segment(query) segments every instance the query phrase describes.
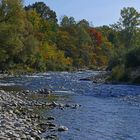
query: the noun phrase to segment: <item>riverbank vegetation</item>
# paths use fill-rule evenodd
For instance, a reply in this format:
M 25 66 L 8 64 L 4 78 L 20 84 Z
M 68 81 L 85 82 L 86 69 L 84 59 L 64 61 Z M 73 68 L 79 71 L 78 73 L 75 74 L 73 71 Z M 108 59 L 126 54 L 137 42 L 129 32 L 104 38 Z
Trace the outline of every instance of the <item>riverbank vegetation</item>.
M 112 70 L 112 74 L 110 78 L 112 80 L 126 82 L 130 81 L 131 82 L 136 83 L 140 83 L 140 13 L 137 12 L 134 8 L 130 7 L 122 9 L 121 12 L 121 17 L 117 23 L 117 24 L 112 25 L 112 27 L 115 31 L 116 33 L 114 37 L 115 41 L 114 42 L 114 48 L 112 52 L 108 66 L 109 69 Z
M 37 2 L 31 5 L 24 7 L 22 0 L 0 0 L 0 70 L 2 71 L 21 72 L 25 71 L 30 72 L 38 71 L 59 70 L 69 70 L 83 68 L 88 68 L 92 69 L 101 68 L 106 68 L 112 71 L 112 74 L 109 79 L 120 81 L 126 81 L 130 80 L 134 82 L 139 81 L 140 53 L 140 14 L 133 7 L 123 8 L 121 11 L 121 17 L 119 21 L 115 24 L 109 26 L 93 27 L 87 20 L 83 19 L 79 21 L 75 21 L 74 17 L 63 16 L 59 24 L 56 14 L 56 12 L 50 9 L 49 6 L 42 2 Z

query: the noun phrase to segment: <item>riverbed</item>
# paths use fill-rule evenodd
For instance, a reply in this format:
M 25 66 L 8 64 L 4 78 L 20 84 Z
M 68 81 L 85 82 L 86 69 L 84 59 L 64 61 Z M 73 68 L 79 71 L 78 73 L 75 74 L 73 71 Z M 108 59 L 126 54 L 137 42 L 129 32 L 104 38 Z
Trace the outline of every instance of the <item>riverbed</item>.
M 67 72 L 55 72 L 41 73 L 29 75 L 22 75 L 18 77 L 12 76 L 7 77 L 0 79 L 0 86 L 5 89 L 10 90 L 36 90 L 42 88 L 46 88 L 53 91 L 53 97 L 44 100 L 54 100 L 55 102 L 67 104 L 77 104 L 81 105 L 77 110 L 73 109 L 67 108 L 63 110 L 55 108 L 49 110 L 43 109 L 38 112 L 43 116 L 55 116 L 55 122 L 58 124 L 62 124 L 68 127 L 69 131 L 65 132 L 51 132 L 59 135 L 60 140 L 113 140 L 140 140 L 140 86 L 136 85 L 119 85 L 95 83 L 91 81 L 83 81 L 79 79 L 85 78 L 97 75 L 100 72 L 92 71 L 80 71 L 71 73 Z

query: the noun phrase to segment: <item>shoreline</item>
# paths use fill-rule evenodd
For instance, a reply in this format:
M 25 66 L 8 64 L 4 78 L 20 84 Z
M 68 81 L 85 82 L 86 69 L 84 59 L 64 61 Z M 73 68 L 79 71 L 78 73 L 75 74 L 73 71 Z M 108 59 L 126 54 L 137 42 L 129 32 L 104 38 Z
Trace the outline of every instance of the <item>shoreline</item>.
M 0 139 L 6 140 L 9 139 L 19 139 L 17 138 L 26 139 L 37 139 L 42 140 L 44 139 L 40 136 L 41 132 L 38 128 L 40 115 L 39 117 L 38 115 L 33 113 L 33 109 L 28 105 L 31 105 L 31 102 L 25 97 L 24 99 L 21 95 L 13 93 L 7 92 L 1 90 L 0 93 L 0 101 L 1 107 L 0 111 L 1 123 Z
M 43 98 L 47 98 L 52 96 L 54 94 L 52 92 L 46 89 L 41 89 L 34 91 L 25 90 L 19 91 L 9 91 L 1 90 L 0 88 L 0 139 L 5 140 L 9 139 L 10 140 L 18 139 L 29 140 L 45 140 L 43 139 L 50 140 L 57 140 L 60 138 L 58 137 L 59 133 L 57 132 L 61 132 L 68 131 L 68 128 L 64 126 L 60 125 L 54 123 L 54 121 L 57 116 L 46 116 L 45 118 L 35 111 L 36 109 L 38 110 L 43 109 L 50 110 L 56 108 L 56 109 L 60 109 L 63 111 L 65 108 L 76 109 L 80 107 L 80 105 L 76 104 L 65 104 L 59 103 L 52 101 L 44 100 L 42 101 L 38 99 Z M 95 79 L 90 79 L 91 80 L 99 80 L 99 83 L 101 83 L 101 79 L 105 76 L 104 75 L 101 71 L 101 73 L 99 73 Z M 88 78 L 82 79 L 80 80 L 89 80 L 89 76 Z M 104 71 L 105 75 L 107 71 Z M 98 84 L 98 81 L 95 82 Z
M 110 79 L 112 73 L 111 71 L 101 70 L 97 70 L 83 69 L 79 69 L 81 70 L 71 71 L 52 71 L 44 72 L 42 73 L 55 72 L 71 72 L 69 73 L 81 72 L 85 71 L 85 72 L 89 71 L 93 71 L 98 72 L 98 74 L 90 77 L 85 77 L 78 79 L 81 81 L 91 81 L 96 84 L 104 84 L 119 85 L 133 85 L 140 86 L 140 83 L 139 82 L 137 83 L 130 81 L 121 81 Z M 37 74 L 39 74 L 42 72 L 34 72 L 32 73 L 28 73 L 14 74 L 10 74 L 6 73 L 2 74 L 1 72 L 0 76 L 0 80 L 1 79 L 8 77 L 20 77 L 26 75 L 33 76 Z M 0 84 L 0 90 L 3 85 L 1 86 Z M 5 85 L 4 87 L 6 87 Z
M 65 108 L 76 109 L 80 107 L 80 105 L 76 104 L 67 104 L 57 103 L 53 101 L 52 102 L 40 101 L 35 99 L 34 100 L 32 96 L 37 96 L 37 98 L 41 97 L 42 98 L 47 98 L 52 93 L 46 89 L 39 89 L 41 90 L 33 91 L 27 91 L 29 90 L 17 92 L 15 91 L 7 92 L 9 91 L 0 90 L 0 139 L 5 140 L 34 140 L 48 140 L 52 139 L 54 140 L 58 140 L 58 132 L 62 133 L 60 132 L 68 131 L 68 128 L 62 125 L 55 124 L 54 121 L 56 116 L 48 116 L 45 118 L 35 111 L 35 110 L 39 109 L 45 109 L 47 110 L 56 108 L 59 109 L 64 110 Z
M 26 140 L 55 140 L 59 139 L 57 134 L 51 133 L 52 131 L 55 132 L 59 132 L 68 131 L 68 128 L 64 126 L 55 124 L 54 122 L 55 118 L 51 116 L 47 116 L 47 118 L 44 118 L 38 114 L 34 112 L 35 108 L 42 108 L 51 109 L 56 108 L 63 109 L 66 107 L 70 107 L 74 109 L 76 109 L 76 105 L 67 105 L 59 104 L 55 102 L 40 102 L 36 100 L 32 100 L 28 97 L 33 95 L 31 94 L 35 94 L 38 96 L 46 97 L 49 95 L 42 93 L 42 94 L 35 92 L 31 93 L 30 91 L 18 92 L 9 92 L 2 90 L 0 90 L 0 129 L 0 139 L 5 140 L 21 139 Z

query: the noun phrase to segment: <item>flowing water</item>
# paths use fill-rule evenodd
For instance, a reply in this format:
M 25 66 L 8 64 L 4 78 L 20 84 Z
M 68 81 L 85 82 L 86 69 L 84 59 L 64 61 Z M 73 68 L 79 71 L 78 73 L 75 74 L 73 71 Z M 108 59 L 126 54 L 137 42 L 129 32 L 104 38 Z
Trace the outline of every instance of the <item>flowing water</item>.
M 52 73 L 54 72 L 36 74 L 32 75 L 24 75 L 20 77 L 8 77 L 0 80 L 1 87 L 6 87 L 7 89 L 12 88 L 19 90 L 19 89 L 23 89 L 36 90 L 42 88 L 47 88 L 53 91 L 54 95 L 54 101 L 62 103 L 79 104 L 82 106 L 77 109 L 73 109 L 67 108 L 63 110 L 58 109 L 46 110 L 40 110 L 43 116 L 55 116 L 55 122 L 58 124 L 62 124 L 68 127 L 70 131 L 58 133 L 61 140 L 122 140 L 140 140 L 140 86 L 132 85 L 122 85 L 100 84 L 96 84 L 91 81 L 82 81 L 78 79 L 89 77 L 98 74 L 98 72 L 92 71 L 83 71 L 81 72 L 70 73 L 66 72 L 60 72 Z

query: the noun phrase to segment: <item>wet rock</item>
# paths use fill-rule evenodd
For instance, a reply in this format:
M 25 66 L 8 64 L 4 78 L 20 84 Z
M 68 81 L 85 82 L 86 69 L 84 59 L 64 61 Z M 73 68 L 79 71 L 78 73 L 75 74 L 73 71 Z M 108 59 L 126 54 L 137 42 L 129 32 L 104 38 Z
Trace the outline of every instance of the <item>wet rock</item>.
M 21 127 L 21 124 L 17 122 L 13 124 L 15 125 L 13 126 L 17 127 Z
M 91 81 L 91 79 L 89 78 L 82 78 L 78 80 L 82 81 Z
M 59 107 L 62 108 L 66 107 L 65 106 L 64 104 L 60 103 L 59 102 Z
M 47 138 L 45 139 L 50 140 L 58 140 L 58 139 L 57 135 L 49 135 L 45 137 Z
M 30 97 L 31 94 L 35 94 L 33 92 L 29 91 L 21 92 L 23 93 L 17 92 L 10 92 L 0 91 L 0 125 L 2 129 L 0 131 L 0 138 L 2 138 L 2 140 L 8 139 L 8 137 L 14 140 L 22 139 L 29 140 L 43 140 L 43 136 L 40 134 L 43 132 L 54 132 L 59 131 L 59 132 L 68 130 L 69 129 L 63 126 L 58 127 L 57 125 L 51 122 L 51 120 L 52 122 L 55 118 L 51 116 L 44 119 L 45 123 L 43 123 L 42 118 L 33 111 L 34 107 L 39 107 L 43 106 L 51 108 L 57 107 L 59 109 L 63 109 L 67 106 L 64 104 L 54 102 L 48 103 L 42 101 L 40 102 L 35 100 L 31 100 L 27 97 Z M 51 135 L 52 136 L 48 139 L 54 140 L 52 139 L 56 140 L 58 139 L 57 136 Z M 48 92 L 44 90 L 43 90 L 42 92 Z
M 54 107 L 56 107 L 60 105 L 54 101 L 50 104 Z
M 26 135 L 24 134 L 22 134 L 21 137 L 21 139 L 26 139 Z
M 70 107 L 70 105 L 68 104 L 66 104 L 65 107 Z
M 48 127 L 48 123 L 41 123 L 37 125 L 39 126 L 37 127 L 41 128 L 41 131 L 46 131 L 47 127 Z
M 1 120 L 0 123 L 2 125 L 6 124 L 8 122 L 5 120 Z
M 55 118 L 51 116 L 46 118 L 48 119 L 46 120 L 54 120 Z
M 37 91 L 38 93 L 43 94 L 47 94 L 47 95 L 52 93 L 53 92 L 49 90 L 45 88 L 46 89 L 41 89 Z
M 64 126 L 60 126 L 59 128 L 58 126 L 58 131 L 60 132 L 64 131 L 68 131 L 68 128 Z
M 28 137 L 25 139 L 30 140 L 36 140 L 36 139 L 30 136 L 26 136 Z
M 19 138 L 20 136 L 20 135 L 15 133 L 15 132 L 10 131 L 6 133 L 9 137 L 14 138 L 12 137 Z
M 48 126 L 51 127 L 57 127 L 57 125 L 53 123 L 48 123 Z
M 31 132 L 30 135 L 37 140 L 41 140 L 41 137 L 35 132 Z
M 23 93 L 31 93 L 29 92 L 31 91 L 27 90 Z
M 9 113 L 12 114 L 13 114 L 13 110 L 9 110 Z
M 76 104 L 70 107 L 73 109 L 76 109 L 80 107 L 80 105 L 78 104 Z
M 14 112 L 16 114 L 20 114 L 21 112 L 17 109 L 15 109 Z

